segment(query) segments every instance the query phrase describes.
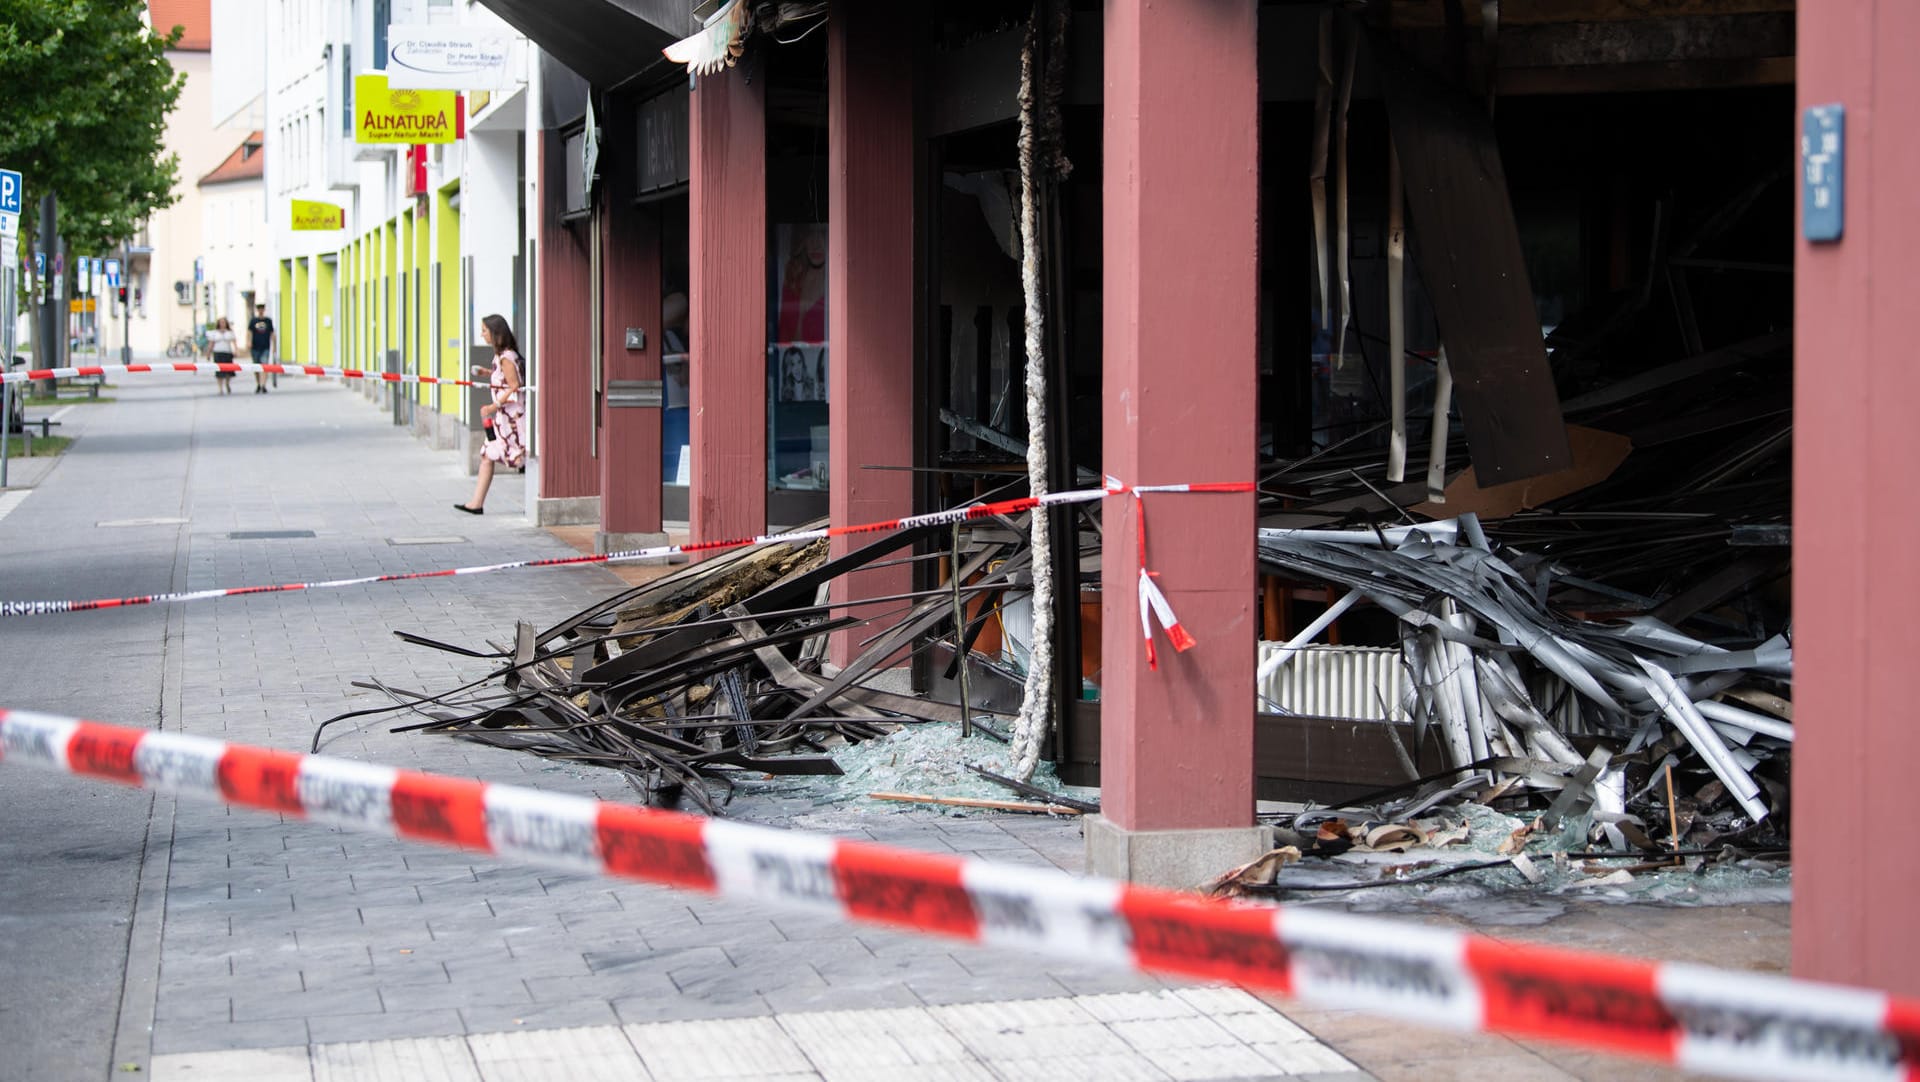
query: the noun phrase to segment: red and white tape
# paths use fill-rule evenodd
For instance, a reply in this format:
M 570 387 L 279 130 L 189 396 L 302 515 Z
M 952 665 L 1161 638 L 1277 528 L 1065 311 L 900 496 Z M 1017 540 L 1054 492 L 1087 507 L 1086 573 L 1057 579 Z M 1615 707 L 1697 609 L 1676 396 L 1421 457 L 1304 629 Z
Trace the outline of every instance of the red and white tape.
M 1086 489 L 970 505 L 932 513 L 870 523 L 756 536 L 752 538 L 659 546 L 601 554 L 518 561 L 437 570 L 388 574 L 315 582 L 232 587 L 118 598 L 0 601 L 0 617 L 40 616 L 138 606 L 186 603 L 229 597 L 342 588 L 351 586 L 488 573 L 515 569 L 575 566 L 658 558 L 777 543 L 802 543 L 823 538 L 878 533 L 955 523 L 1016 513 L 1038 507 L 1095 501 L 1114 493 L 1109 489 Z M 1152 607 L 1173 638 L 1178 650 L 1193 646 L 1193 640 L 1179 625 L 1158 586 L 1152 588 Z M 1222 483 L 1194 491 L 1221 492 L 1252 492 L 1252 483 Z M 1152 638 L 1149 628 L 1148 647 L 1151 656 Z
M 505 858 L 754 900 L 1016 950 L 1270 990 L 1312 1002 L 1362 1009 L 1439 1027 L 1550 1039 L 1740 1078 L 1905 1081 L 1920 1079 L 1920 1003 L 1867 991 L 1761 975 L 1524 945 L 1324 910 L 1236 905 L 1044 869 L 1003 865 L 340 760 L 28 712 L 0 710 L 0 761 L 222 801 L 353 830 L 484 851 Z
M 233 374 L 256 373 L 300 375 L 398 383 L 461 386 L 488 386 L 486 382 L 428 376 L 314 366 L 282 364 L 170 362 L 159 364 L 100 365 L 6 372 L 0 375 L 0 383 L 12 384 L 35 381 L 129 374 L 158 373 L 202 374 L 219 373 Z

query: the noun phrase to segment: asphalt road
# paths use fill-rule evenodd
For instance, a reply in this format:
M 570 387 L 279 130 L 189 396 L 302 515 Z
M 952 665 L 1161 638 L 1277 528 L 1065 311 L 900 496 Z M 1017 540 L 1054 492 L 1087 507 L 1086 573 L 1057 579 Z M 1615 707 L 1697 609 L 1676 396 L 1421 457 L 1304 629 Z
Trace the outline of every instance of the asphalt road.
M 98 1078 L 109 1068 L 120 1012 L 131 922 L 154 800 L 147 792 L 79 784 L 39 772 L 11 771 L 0 777 L 0 1054 L 0 1079 Z M 145 593 L 168 589 L 182 572 L 183 525 L 100 526 L 117 520 L 182 518 L 198 397 L 177 386 L 117 392 L 131 402 L 74 409 L 63 420 L 63 429 L 81 438 L 35 489 L 0 521 L 0 597 L 61 598 Z M 81 614 L 0 621 L 0 706 L 111 718 L 129 724 L 159 724 L 167 715 L 169 643 L 178 639 L 177 613 L 143 608 L 104 621 Z

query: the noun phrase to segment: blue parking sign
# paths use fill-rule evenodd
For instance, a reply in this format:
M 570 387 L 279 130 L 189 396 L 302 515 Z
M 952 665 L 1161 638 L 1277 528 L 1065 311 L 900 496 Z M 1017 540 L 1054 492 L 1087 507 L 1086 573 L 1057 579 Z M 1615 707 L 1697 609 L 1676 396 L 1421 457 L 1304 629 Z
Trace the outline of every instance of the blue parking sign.
M 16 171 L 0 170 L 0 213 L 19 215 L 22 209 L 23 191 L 22 175 Z

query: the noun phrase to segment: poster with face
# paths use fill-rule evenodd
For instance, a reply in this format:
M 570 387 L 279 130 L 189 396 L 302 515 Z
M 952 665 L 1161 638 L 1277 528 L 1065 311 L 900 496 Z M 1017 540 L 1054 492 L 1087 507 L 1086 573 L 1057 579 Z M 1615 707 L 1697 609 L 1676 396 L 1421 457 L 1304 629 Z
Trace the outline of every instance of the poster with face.
M 782 223 L 776 227 L 776 260 L 779 271 L 774 340 L 782 346 L 824 344 L 828 338 L 827 313 L 827 226 L 823 223 Z
M 828 398 L 827 377 L 828 354 L 826 346 L 789 344 L 777 348 L 775 372 L 775 397 L 778 402 L 826 402 Z

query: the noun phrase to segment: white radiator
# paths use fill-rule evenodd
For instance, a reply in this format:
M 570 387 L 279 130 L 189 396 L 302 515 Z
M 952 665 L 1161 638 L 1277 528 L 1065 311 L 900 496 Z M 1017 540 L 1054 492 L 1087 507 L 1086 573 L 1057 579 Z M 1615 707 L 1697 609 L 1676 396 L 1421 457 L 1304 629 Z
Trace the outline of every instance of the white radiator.
M 1406 678 L 1399 648 L 1312 645 L 1301 648 L 1288 663 L 1267 678 L 1258 690 L 1265 699 L 1285 712 L 1302 715 L 1359 720 L 1409 721 L 1401 701 Z M 1262 665 L 1283 647 L 1281 642 L 1260 641 L 1257 665 Z
M 1301 648 L 1287 664 L 1261 682 L 1262 709 L 1277 707 L 1291 714 L 1344 719 L 1410 721 L 1402 700 L 1408 677 L 1398 647 L 1370 647 L 1311 645 Z M 1565 682 L 1551 673 L 1540 673 L 1530 682 L 1529 695 L 1557 731 L 1575 736 L 1587 732 L 1580 695 L 1567 693 Z M 1282 649 L 1282 642 L 1259 641 L 1256 670 Z

